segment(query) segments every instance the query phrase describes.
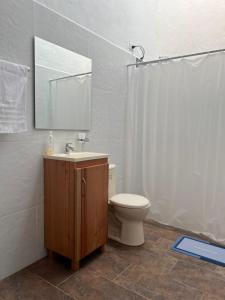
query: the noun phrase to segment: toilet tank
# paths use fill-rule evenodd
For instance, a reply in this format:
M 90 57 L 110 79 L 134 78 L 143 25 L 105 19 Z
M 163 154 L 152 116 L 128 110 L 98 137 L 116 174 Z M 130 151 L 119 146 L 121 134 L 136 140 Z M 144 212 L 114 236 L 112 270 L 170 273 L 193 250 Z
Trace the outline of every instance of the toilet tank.
M 109 184 L 108 195 L 109 199 L 116 194 L 116 165 L 114 164 L 109 164 Z

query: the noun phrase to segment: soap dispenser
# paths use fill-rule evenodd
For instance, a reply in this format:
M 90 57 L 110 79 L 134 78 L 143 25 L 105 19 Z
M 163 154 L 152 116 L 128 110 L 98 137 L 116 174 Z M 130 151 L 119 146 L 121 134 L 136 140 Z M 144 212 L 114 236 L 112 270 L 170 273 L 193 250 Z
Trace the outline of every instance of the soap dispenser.
M 54 141 L 53 132 L 51 131 L 50 130 L 48 140 L 46 153 L 47 155 L 51 155 L 54 154 Z

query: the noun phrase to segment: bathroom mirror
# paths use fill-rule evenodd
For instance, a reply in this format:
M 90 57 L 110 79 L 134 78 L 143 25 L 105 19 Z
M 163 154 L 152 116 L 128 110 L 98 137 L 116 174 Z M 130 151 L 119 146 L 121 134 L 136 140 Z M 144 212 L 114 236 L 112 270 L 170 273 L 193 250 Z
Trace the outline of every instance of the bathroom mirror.
M 35 45 L 35 127 L 38 129 L 51 129 L 74 130 L 90 130 L 91 116 L 91 91 L 92 69 L 92 61 L 91 59 L 49 42 L 39 38 L 35 37 L 34 41 Z

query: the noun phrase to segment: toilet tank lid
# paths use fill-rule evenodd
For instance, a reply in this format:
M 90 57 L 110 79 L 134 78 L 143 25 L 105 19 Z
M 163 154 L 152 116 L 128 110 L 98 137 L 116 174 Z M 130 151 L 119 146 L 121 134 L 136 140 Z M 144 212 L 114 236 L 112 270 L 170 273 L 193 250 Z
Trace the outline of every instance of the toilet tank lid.
M 110 202 L 115 205 L 122 206 L 120 207 L 135 208 L 143 208 L 147 206 L 150 206 L 150 201 L 146 198 L 140 195 L 132 194 L 128 194 L 122 193 L 124 194 L 118 194 L 114 196 L 110 199 Z

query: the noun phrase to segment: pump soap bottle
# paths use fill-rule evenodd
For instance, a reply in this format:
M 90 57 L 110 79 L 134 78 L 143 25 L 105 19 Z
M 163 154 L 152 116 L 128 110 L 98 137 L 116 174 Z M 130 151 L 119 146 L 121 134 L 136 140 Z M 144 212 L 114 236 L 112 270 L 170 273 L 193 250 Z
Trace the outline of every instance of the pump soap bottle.
M 51 131 L 50 130 L 49 134 L 47 146 L 46 153 L 47 155 L 51 155 L 54 154 L 54 141 L 53 132 Z

